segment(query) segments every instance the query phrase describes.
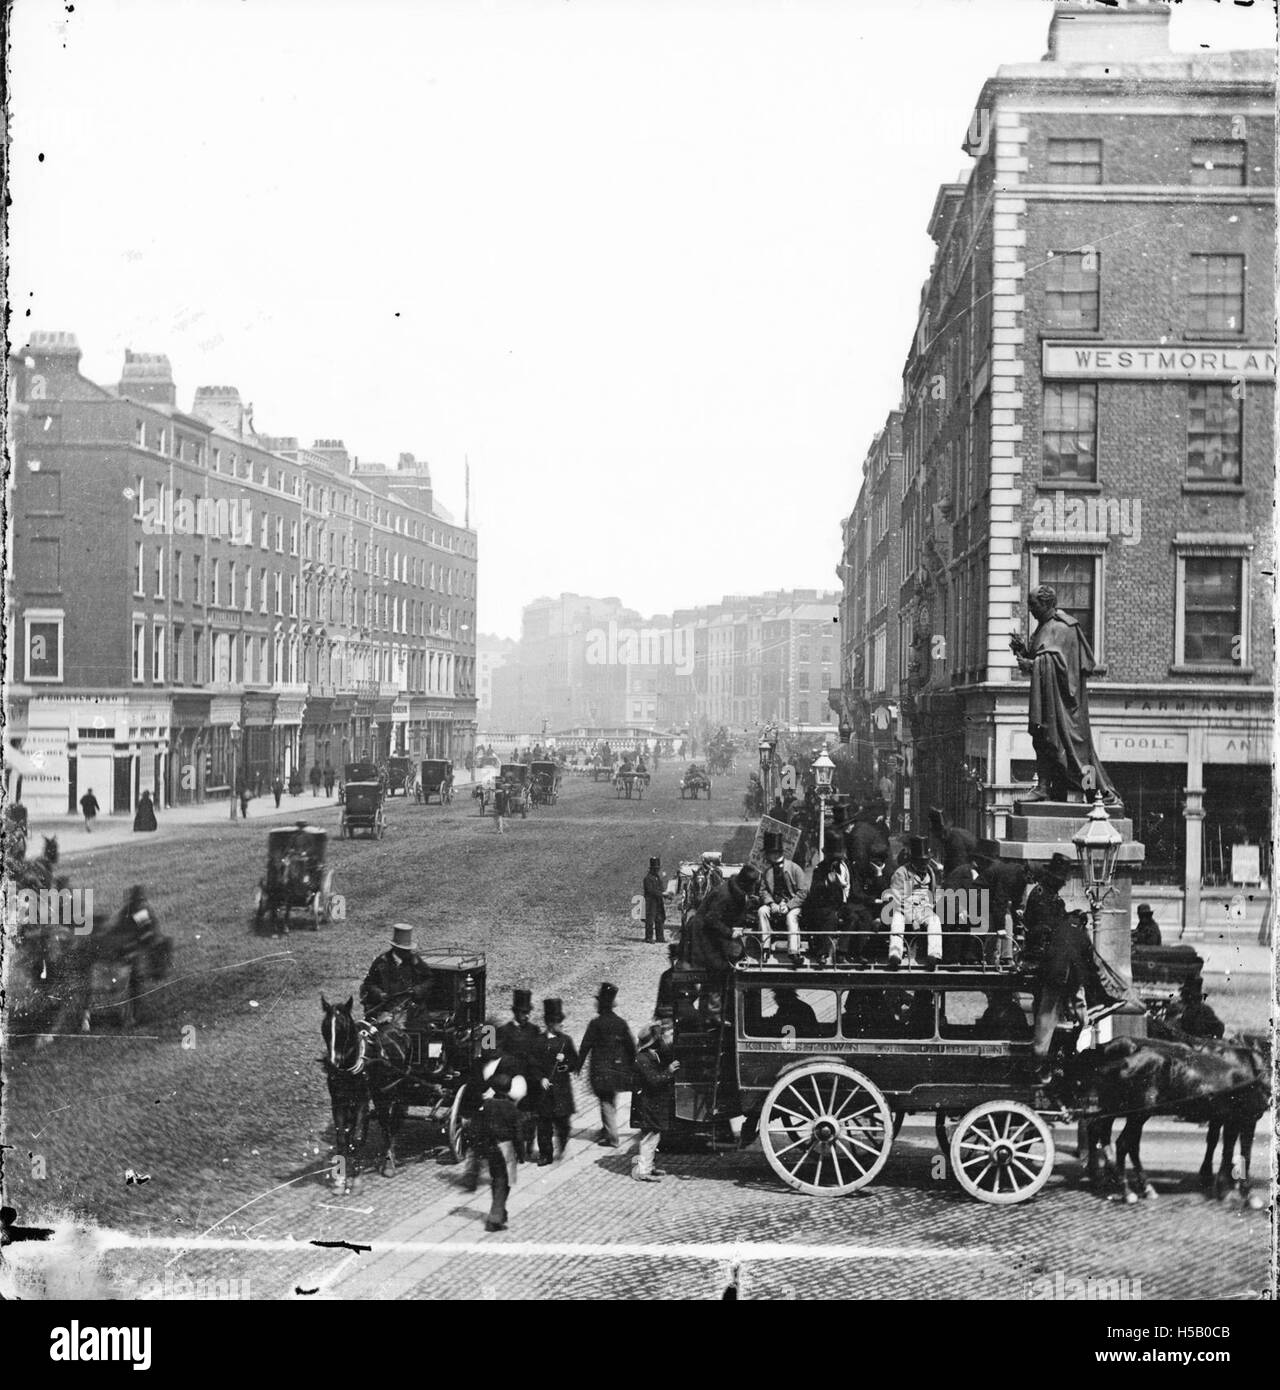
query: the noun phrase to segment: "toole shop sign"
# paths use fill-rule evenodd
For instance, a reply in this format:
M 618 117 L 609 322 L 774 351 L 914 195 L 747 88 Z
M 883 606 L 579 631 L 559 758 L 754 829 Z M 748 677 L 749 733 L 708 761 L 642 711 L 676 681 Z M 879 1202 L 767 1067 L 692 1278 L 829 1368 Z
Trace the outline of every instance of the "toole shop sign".
M 1042 376 L 1052 378 L 1193 381 L 1274 380 L 1277 370 L 1276 348 L 1269 346 L 1181 344 L 1113 344 L 1044 342 L 1042 358 Z

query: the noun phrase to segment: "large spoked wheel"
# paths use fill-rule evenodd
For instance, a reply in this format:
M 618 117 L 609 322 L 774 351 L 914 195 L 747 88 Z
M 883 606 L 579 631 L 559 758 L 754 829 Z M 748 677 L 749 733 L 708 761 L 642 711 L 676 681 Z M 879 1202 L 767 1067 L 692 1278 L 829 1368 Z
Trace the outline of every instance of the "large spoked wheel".
M 990 1101 L 968 1112 L 957 1126 L 950 1140 L 951 1169 L 961 1186 L 974 1198 L 991 1204 L 1010 1205 L 1028 1200 L 1040 1191 L 1052 1172 L 1055 1156 L 1054 1138 L 1047 1124 L 1029 1107 L 1016 1101 Z
M 893 1120 L 888 1104 L 879 1089 L 862 1074 L 841 1063 L 816 1061 L 804 1064 L 779 1078 L 762 1105 L 759 1130 L 761 1142 L 768 1164 L 786 1184 L 811 1195 L 844 1195 L 871 1182 L 886 1162 L 893 1142 Z
M 447 1123 L 447 1140 L 454 1159 L 460 1161 L 464 1158 L 469 1145 L 469 1138 L 466 1124 L 463 1117 L 464 1098 L 467 1088 L 465 1084 L 456 1092 L 451 1105 Z

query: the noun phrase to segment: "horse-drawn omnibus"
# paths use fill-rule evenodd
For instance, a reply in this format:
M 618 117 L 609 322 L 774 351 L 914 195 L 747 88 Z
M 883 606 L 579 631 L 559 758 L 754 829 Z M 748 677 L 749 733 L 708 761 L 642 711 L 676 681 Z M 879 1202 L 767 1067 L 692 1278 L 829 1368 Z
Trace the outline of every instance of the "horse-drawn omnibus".
M 1026 1201 L 1042 1189 L 1054 1168 L 1055 1148 L 1050 1122 L 1061 1114 L 1045 1095 L 1032 1052 L 1032 980 L 1019 969 L 948 963 L 934 969 L 891 970 L 883 964 L 795 967 L 766 964 L 746 954 L 726 975 L 677 966 L 674 976 L 677 1128 L 716 1134 L 736 1113 L 758 1134 L 768 1164 L 782 1181 L 806 1194 L 849 1194 L 873 1180 L 884 1166 L 905 1113 L 933 1112 L 938 1142 L 960 1187 L 979 1201 L 1004 1205 Z

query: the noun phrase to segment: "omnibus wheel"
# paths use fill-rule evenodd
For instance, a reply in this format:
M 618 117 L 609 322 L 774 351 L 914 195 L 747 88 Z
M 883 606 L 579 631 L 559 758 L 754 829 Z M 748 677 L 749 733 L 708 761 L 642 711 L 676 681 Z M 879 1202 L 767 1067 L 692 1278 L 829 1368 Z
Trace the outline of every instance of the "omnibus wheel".
M 842 1062 L 811 1061 L 783 1074 L 775 1083 L 762 1105 L 759 1130 L 761 1144 L 770 1167 L 787 1185 L 812 1195 L 831 1196 L 848 1194 L 872 1181 L 886 1162 L 893 1142 L 893 1117 L 883 1094 L 868 1078 Z
M 1010 1205 L 1031 1199 L 1045 1185 L 1053 1169 L 1055 1154 L 1054 1140 L 1048 1125 L 1029 1107 L 1017 1101 L 990 1101 L 973 1108 L 960 1121 L 950 1139 L 951 1170 L 964 1190 L 979 1201 L 999 1205 Z
M 464 1083 L 455 1093 L 448 1116 L 446 1134 L 450 1150 L 455 1160 L 460 1161 L 464 1158 L 469 1147 L 469 1137 L 463 1117 L 464 1096 L 468 1086 Z

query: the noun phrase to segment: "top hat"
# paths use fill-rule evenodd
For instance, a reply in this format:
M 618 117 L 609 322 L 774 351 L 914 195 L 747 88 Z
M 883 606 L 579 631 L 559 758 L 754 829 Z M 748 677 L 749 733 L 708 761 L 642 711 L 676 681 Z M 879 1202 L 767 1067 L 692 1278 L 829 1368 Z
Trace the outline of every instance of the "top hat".
M 512 995 L 512 1012 L 525 1011 L 532 1011 L 532 992 L 527 989 L 515 988 Z
M 925 859 L 929 858 L 929 839 L 925 836 L 911 834 L 908 838 L 908 856 L 909 860 Z
M 1187 1000 L 1196 999 L 1202 999 L 1204 995 L 1203 982 L 1201 976 L 1195 976 L 1184 981 L 1179 989 L 1183 998 Z
M 763 851 L 766 855 L 783 854 L 783 841 L 780 832 L 766 831 L 763 836 Z
M 612 1004 L 616 998 L 618 991 L 617 986 L 607 982 L 601 984 L 596 996 L 597 1002 Z
M 846 821 L 847 812 L 846 807 L 842 804 L 837 803 L 832 808 L 832 815 L 833 825 L 837 827 L 844 825 Z
M 760 881 L 760 871 L 752 864 L 748 863 L 743 866 L 734 877 L 745 890 L 752 890 Z
M 1066 856 L 1059 852 L 1055 852 L 1048 864 L 1043 867 L 1041 871 L 1042 878 L 1045 875 L 1061 879 L 1064 883 L 1069 877 L 1074 866 L 1072 861 Z
M 1140 903 L 1137 908 L 1137 912 L 1139 916 L 1153 916 L 1153 910 L 1149 903 Z
M 393 933 L 390 944 L 395 948 L 412 951 L 415 947 L 414 934 L 415 929 L 412 925 L 401 923 L 393 925 Z
M 834 859 L 842 857 L 845 851 L 844 837 L 838 828 L 834 827 L 824 835 L 824 856 L 829 859 Z
M 548 998 L 543 1000 L 543 1008 L 544 1020 L 550 1026 L 564 1021 L 565 1014 L 561 998 Z
M 661 866 L 661 862 L 659 857 L 650 857 L 649 864 L 650 871 L 657 872 Z

